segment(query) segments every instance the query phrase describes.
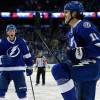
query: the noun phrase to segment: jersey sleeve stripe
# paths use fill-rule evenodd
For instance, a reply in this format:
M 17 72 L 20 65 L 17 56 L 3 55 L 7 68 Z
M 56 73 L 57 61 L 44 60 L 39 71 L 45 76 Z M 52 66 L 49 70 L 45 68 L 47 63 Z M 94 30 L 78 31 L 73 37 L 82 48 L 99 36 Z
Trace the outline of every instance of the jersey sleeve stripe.
M 31 57 L 31 55 L 32 54 L 28 53 L 24 55 L 23 54 L 23 58 L 27 59 Z

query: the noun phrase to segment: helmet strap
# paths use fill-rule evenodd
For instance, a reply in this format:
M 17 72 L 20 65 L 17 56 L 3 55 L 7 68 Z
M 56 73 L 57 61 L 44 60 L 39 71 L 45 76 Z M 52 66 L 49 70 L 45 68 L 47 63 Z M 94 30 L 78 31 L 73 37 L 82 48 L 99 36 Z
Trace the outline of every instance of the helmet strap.
M 73 19 L 72 14 L 74 12 L 70 12 L 71 17 L 67 23 L 65 24 L 69 24 L 72 19 Z

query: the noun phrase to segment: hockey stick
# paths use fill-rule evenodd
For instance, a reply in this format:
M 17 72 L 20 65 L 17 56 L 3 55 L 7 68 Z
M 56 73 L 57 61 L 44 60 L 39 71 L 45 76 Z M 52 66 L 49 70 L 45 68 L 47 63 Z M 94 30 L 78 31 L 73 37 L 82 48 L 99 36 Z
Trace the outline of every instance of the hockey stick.
M 36 31 L 36 33 L 39 37 L 41 41 L 42 41 L 44 45 L 51 54 L 52 55 L 54 56 L 56 60 L 60 63 L 62 63 L 58 57 L 54 54 L 53 50 L 50 49 L 44 40 L 42 34 L 41 36 L 41 31 L 40 27 L 41 29 L 40 22 L 40 12 L 37 11 L 36 14 L 35 22 L 36 28 L 35 33 Z
M 40 34 L 41 32 L 40 33 L 38 29 L 38 33 L 37 31 L 36 33 L 39 37 L 41 41 L 42 41 L 44 45 L 51 54 L 52 55 L 54 56 L 56 60 L 60 63 L 62 63 L 60 59 L 54 54 L 53 50 L 51 50 L 43 39 L 42 35 Z
M 34 100 L 35 100 L 34 89 L 33 88 L 32 79 L 30 75 L 29 78 L 30 76 L 30 80 L 32 91 L 33 96 Z
M 41 36 L 41 31 L 40 27 L 41 29 L 40 22 L 40 14 L 38 13 L 41 13 L 37 11 L 36 14 L 35 23 L 36 27 L 36 31 L 35 32 L 39 37 L 41 41 L 42 41 L 44 45 L 50 53 L 51 55 L 55 57 L 55 58 L 58 62 L 58 63 L 62 64 L 62 61 L 54 54 L 53 50 L 49 48 L 47 44 L 44 40 L 42 34 Z
M 40 33 L 42 32 L 36 32 L 36 33 L 39 37 L 41 41 L 42 41 L 44 45 L 51 54 L 54 58 L 55 56 L 55 58 L 58 62 L 59 63 L 61 64 L 63 68 L 66 72 L 70 72 L 70 69 L 66 67 L 64 67 L 63 62 L 58 58 L 59 57 L 55 55 L 52 49 L 51 50 L 43 39 L 42 35 Z M 68 61 L 65 62 L 68 63 Z
M 39 37 L 41 41 L 42 41 L 44 45 L 51 54 L 54 58 L 55 56 L 55 58 L 58 62 L 58 63 L 62 64 L 63 69 L 64 69 L 67 73 L 69 69 L 67 69 L 64 67 L 63 66 L 63 62 L 58 58 L 59 57 L 55 55 L 52 49 L 49 48 L 47 44 L 44 40 L 42 34 L 41 36 L 41 31 L 40 27 L 41 29 L 40 24 L 40 17 L 39 12 L 36 12 L 36 20 L 35 18 L 36 22 L 35 20 L 36 29 L 35 32 Z

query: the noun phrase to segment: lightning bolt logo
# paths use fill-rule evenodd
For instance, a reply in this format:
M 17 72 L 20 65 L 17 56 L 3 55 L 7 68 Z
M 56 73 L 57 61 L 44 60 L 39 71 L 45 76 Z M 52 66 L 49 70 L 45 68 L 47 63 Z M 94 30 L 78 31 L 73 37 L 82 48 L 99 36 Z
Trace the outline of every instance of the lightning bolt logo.
M 15 46 L 11 49 L 11 53 L 8 55 L 12 56 L 15 52 L 18 46 L 19 45 Z
M 19 50 L 18 45 L 17 45 L 15 46 L 14 46 L 8 49 L 7 54 L 7 55 L 11 57 L 16 57 L 20 52 L 20 48 Z
M 95 65 L 96 61 L 94 60 L 84 60 L 82 61 L 76 65 L 72 66 L 75 67 L 79 67 L 87 65 L 91 63 L 94 63 Z

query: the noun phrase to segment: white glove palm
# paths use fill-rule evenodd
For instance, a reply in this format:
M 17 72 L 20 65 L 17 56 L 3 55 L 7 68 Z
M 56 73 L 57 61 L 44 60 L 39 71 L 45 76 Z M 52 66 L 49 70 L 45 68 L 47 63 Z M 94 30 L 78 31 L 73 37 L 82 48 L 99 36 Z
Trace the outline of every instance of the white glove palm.
M 81 58 L 82 60 L 83 54 L 83 48 L 81 47 L 77 47 L 75 53 L 76 58 L 80 60 Z

